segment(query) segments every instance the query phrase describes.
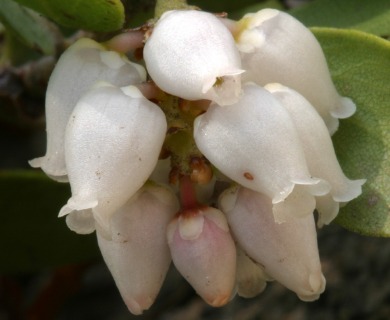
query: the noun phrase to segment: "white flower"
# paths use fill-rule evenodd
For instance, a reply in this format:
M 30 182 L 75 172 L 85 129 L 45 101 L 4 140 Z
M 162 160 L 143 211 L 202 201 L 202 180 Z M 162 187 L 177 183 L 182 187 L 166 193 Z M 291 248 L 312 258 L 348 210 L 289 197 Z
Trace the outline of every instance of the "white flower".
M 324 54 L 318 42 L 312 33 L 301 23 L 289 14 L 273 9 L 264 9 L 256 13 L 248 14 L 238 23 L 237 44 L 242 56 L 242 65 L 246 72 L 244 76 L 246 81 L 253 81 L 261 85 L 273 82 L 281 83 L 299 92 L 313 105 L 323 118 L 331 134 L 335 132 L 338 126 L 338 118 L 347 118 L 355 112 L 356 106 L 349 98 L 341 97 L 336 90 L 332 82 Z
M 236 101 L 240 91 L 241 84 L 240 80 L 241 68 L 240 56 L 235 46 L 233 36 L 220 20 L 210 13 L 192 10 L 172 11 L 164 13 L 155 26 L 152 34 L 145 44 L 144 57 L 147 69 L 152 78 L 161 89 L 171 94 L 190 100 L 209 99 L 217 102 L 222 105 L 230 104 Z
M 148 185 L 143 188 L 112 216 L 111 222 L 112 226 L 112 237 L 111 241 L 101 235 L 99 227 L 97 230 L 98 243 L 104 259 L 115 281 L 123 299 L 131 312 L 135 314 L 140 314 L 152 305 L 161 287 L 170 264 L 171 257 L 168 245 L 166 241 L 166 227 L 179 208 L 177 198 L 169 189 L 160 186 Z
M 154 104 L 145 99 L 137 88 L 131 87 L 119 88 L 103 83 L 90 90 L 77 104 L 71 116 L 66 129 L 65 146 L 66 165 L 73 195 L 61 210 L 59 216 L 63 216 L 75 211 L 92 210 L 95 219 L 102 229 L 109 233 L 109 218 L 118 209 L 134 194 L 138 191 L 148 178 L 156 165 L 165 136 L 166 128 L 166 121 L 163 112 Z
M 62 182 L 68 182 L 65 162 L 64 147 L 64 142 L 65 128 L 70 115 L 81 96 L 97 81 L 107 81 L 118 86 L 124 86 L 139 83 L 146 80 L 146 73 L 142 66 L 130 62 L 125 56 L 113 51 L 108 51 L 100 44 L 90 39 L 82 38 L 69 47 L 60 58 L 50 78 L 46 94 L 46 115 L 47 149 L 45 156 L 31 160 L 30 165 L 35 168 L 40 167 L 47 175 L 56 180 Z
M 314 195 L 325 195 L 329 190 L 329 186 L 319 179 L 312 178 L 308 170 L 302 146 L 296 129 L 288 113 L 278 101 L 266 90 L 254 84 L 246 84 L 243 88 L 243 93 L 239 101 L 235 104 L 221 108 L 221 107 L 213 103 L 206 112 L 195 120 L 194 129 L 194 137 L 199 150 L 226 176 L 244 186 L 253 190 L 264 193 L 270 197 L 275 205 L 274 209 L 275 217 L 278 221 L 284 221 L 290 213 L 303 215 L 312 213 L 315 207 Z
M 296 293 L 304 301 L 316 300 L 325 288 L 325 279 L 321 271 L 314 218 L 312 214 L 301 217 L 292 217 L 288 222 L 280 224 L 276 223 L 273 216 L 271 199 L 264 195 L 246 188 L 227 189 L 220 197 L 219 206 L 226 215 L 235 238 L 249 256 L 264 267 L 265 273 Z
M 224 305 L 229 301 L 232 295 L 235 283 L 236 263 L 236 251 L 234 242 L 230 235 L 228 225 L 225 217 L 220 210 L 210 207 L 205 207 L 186 211 L 181 213 L 177 218 L 172 221 L 168 227 L 168 240 L 174 264 L 178 270 L 206 302 L 215 307 Z
M 270 84 L 265 87 L 276 98 L 280 101 L 282 106 L 288 111 L 297 129 L 303 148 L 306 160 L 310 173 L 314 176 L 323 179 L 329 183 L 331 187 L 330 193 L 331 197 L 321 197 L 318 203 L 317 208 L 320 214 L 319 225 L 328 224 L 334 219 L 338 212 L 338 203 L 348 202 L 361 194 L 362 189 L 361 187 L 365 180 L 350 180 L 344 174 L 338 162 L 333 146 L 332 142 L 325 124 L 311 104 L 301 95 L 295 91 L 279 84 Z M 325 201 L 329 202 L 327 205 Z
M 307 301 L 316 300 L 324 290 L 326 282 L 321 270 L 313 211 L 317 209 L 320 214 L 318 225 L 328 224 L 337 214 L 340 205 L 358 196 L 365 180 L 348 180 L 337 161 L 329 133 L 336 131 L 339 118 L 350 116 L 356 107 L 348 98 L 340 97 L 332 83 L 321 48 L 309 30 L 287 14 L 269 9 L 245 17 L 237 23 L 196 10 L 172 11 L 163 14 L 152 30 L 143 30 L 106 42 L 113 48 L 138 47 L 145 31 L 144 59 L 151 82 L 145 82 L 146 76 L 143 68 L 128 61 L 124 56 L 106 49 L 92 40 L 81 39 L 68 49 L 60 59 L 49 84 L 46 105 L 48 144 L 46 157 L 32 160 L 32 166 L 40 166 L 52 178 L 62 181 L 69 179 L 73 195 L 60 211 L 70 229 L 82 234 L 96 232 L 102 255 L 130 312 L 140 314 L 151 306 L 158 294 L 171 261 L 202 298 L 211 306 L 222 306 L 235 296 L 254 297 L 265 289 L 267 281 L 276 280 Z M 273 81 L 289 85 L 292 89 L 279 84 L 262 85 Z M 241 59 L 247 74 L 242 76 Z M 241 77 L 249 81 L 241 86 Z M 131 43 L 123 44 L 122 39 L 128 39 Z

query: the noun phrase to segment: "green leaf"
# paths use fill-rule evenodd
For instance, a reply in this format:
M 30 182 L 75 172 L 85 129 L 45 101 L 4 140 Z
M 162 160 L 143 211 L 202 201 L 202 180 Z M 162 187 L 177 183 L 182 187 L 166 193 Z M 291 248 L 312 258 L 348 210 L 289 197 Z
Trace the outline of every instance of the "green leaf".
M 70 195 L 69 186 L 51 181 L 41 173 L 30 170 L 28 171 L 18 171 L 0 172 L 0 213 L 1 217 L 0 230 L 0 273 L 7 273 L 28 272 L 38 270 L 44 267 L 55 266 L 85 261 L 99 257 L 95 235 L 79 235 L 71 231 L 67 227 L 64 219 L 57 218 L 58 211 L 66 202 Z
M 203 10 L 211 12 L 225 12 L 230 13 L 251 5 L 257 4 L 264 1 L 258 0 L 243 0 L 239 1 L 235 0 L 213 1 L 205 0 L 194 0 L 190 1 L 190 0 L 187 2 L 191 5 L 199 6 L 202 10 Z
M 320 42 L 326 56 L 335 83 L 340 93 L 353 99 L 357 105 L 357 113 L 350 118 L 341 121 L 339 129 L 333 137 L 334 143 L 338 157 L 347 176 L 353 179 L 367 178 L 367 182 L 363 187 L 363 194 L 346 205 L 341 211 L 336 221 L 345 228 L 365 235 L 389 237 L 390 233 L 390 113 L 390 43 L 378 37 L 360 31 L 322 28 L 312 28 L 313 32 Z
M 55 47 L 56 43 L 54 34 L 50 28 L 47 21 L 31 10 L 25 8 L 10 0 L 1 0 L 0 13 L 0 21 L 4 24 L 8 31 L 19 38 L 27 46 L 38 50 L 47 55 L 51 55 L 55 53 Z
M 53 20 L 60 25 L 73 28 L 104 32 L 114 31 L 120 29 L 123 25 L 125 17 L 124 12 L 124 6 L 120 0 L 69 0 L 65 1 L 61 0 L 14 0 L 21 4 L 31 8 L 42 13 Z
M 388 37 L 390 34 L 390 0 L 384 0 L 358 1 L 354 0 L 316 0 L 307 5 L 290 11 L 290 13 L 307 26 L 346 28 L 355 29 L 375 34 L 379 36 Z
M 266 0 L 268 1 L 261 2 L 242 8 L 239 10 L 229 15 L 229 18 L 238 20 L 242 18 L 246 13 L 254 13 L 260 10 L 267 8 L 271 8 L 279 10 L 284 10 L 284 6 L 282 5 L 281 1 L 277 0 Z

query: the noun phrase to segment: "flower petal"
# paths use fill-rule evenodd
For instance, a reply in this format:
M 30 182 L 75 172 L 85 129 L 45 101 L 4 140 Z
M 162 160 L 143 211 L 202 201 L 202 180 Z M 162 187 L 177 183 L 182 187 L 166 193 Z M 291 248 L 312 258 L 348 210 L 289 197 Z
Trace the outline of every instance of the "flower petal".
M 112 51 L 106 51 L 104 47 L 91 39 L 82 38 L 69 47 L 60 58 L 50 78 L 46 95 L 46 111 L 47 151 L 44 157 L 34 159 L 29 162 L 31 166 L 35 168 L 40 167 L 47 175 L 56 180 L 62 182 L 68 181 L 65 162 L 64 147 L 65 128 L 71 114 L 77 102 L 86 91 L 98 80 L 107 81 L 118 86 L 124 86 L 138 83 L 146 80 L 146 73 L 142 66 L 132 63 L 124 56 Z
M 213 164 L 224 174 L 231 179 L 246 187 L 266 194 L 271 198 L 273 203 L 278 203 L 286 199 L 293 190 L 295 185 L 302 185 L 306 191 L 313 195 L 326 193 L 328 189 L 320 179 L 312 179 L 307 167 L 302 147 L 295 127 L 288 113 L 272 95 L 264 89 L 254 84 L 246 84 L 243 89 L 243 94 L 238 103 L 222 108 L 215 104 L 211 105 L 205 114 L 197 117 L 194 126 L 194 138 L 199 149 L 207 158 Z
M 235 282 L 236 262 L 236 251 L 233 239 L 231 238 L 225 216 L 219 210 L 209 207 L 210 208 L 196 209 L 182 213 L 171 222 L 168 228 L 168 240 L 174 264 L 178 270 L 193 287 L 202 298 L 209 304 L 213 306 L 222 306 L 228 302 L 232 294 Z
M 357 197 L 362 191 L 362 185 L 366 180 L 350 180 L 344 174 L 337 159 L 332 142 L 327 130 L 326 125 L 310 103 L 301 95 L 295 91 L 279 84 L 269 84 L 265 88 L 272 93 L 274 97 L 278 99 L 282 105 L 289 113 L 297 129 L 304 151 L 309 170 L 312 175 L 323 179 L 329 183 L 331 187 L 330 193 L 332 197 L 321 197 L 321 205 L 317 206 L 320 213 L 320 218 L 319 225 L 330 223 L 333 218 L 338 214 L 334 215 L 335 206 L 334 202 L 347 202 Z M 331 202 L 327 205 L 324 203 L 325 199 Z
M 97 235 L 98 243 L 104 259 L 114 279 L 122 297 L 132 314 L 140 314 L 151 306 L 160 290 L 171 261 L 169 249 L 166 240 L 166 227 L 179 208 L 177 199 L 173 193 L 166 188 L 152 185 L 148 185 L 142 189 L 112 216 L 112 240 L 107 240 L 97 227 Z
M 336 90 L 332 82 L 325 57 L 318 42 L 309 29 L 289 14 L 273 9 L 265 9 L 253 14 L 248 14 L 239 22 L 240 30 L 236 37 L 238 46 L 241 51 L 243 68 L 248 71 L 244 74 L 245 81 L 253 81 L 261 85 L 273 82 L 281 83 L 301 93 L 316 109 L 324 120 L 331 134 L 337 130 L 338 124 L 338 118 L 347 118 L 355 112 L 356 106 L 349 98 L 341 97 Z
M 250 298 L 254 297 L 264 291 L 266 287 L 266 282 L 270 280 L 269 278 L 265 273 L 263 267 L 258 264 L 249 257 L 242 249 L 238 247 L 237 250 L 237 271 L 236 275 L 237 287 L 237 292 L 239 296 L 246 298 Z
M 144 48 L 144 57 L 147 69 L 155 83 L 164 91 L 188 100 L 195 100 L 206 99 L 216 101 L 222 105 L 234 103 L 237 99 L 241 88 L 240 74 L 242 73 L 240 56 L 234 42 L 233 36 L 218 18 L 209 13 L 195 10 L 179 10 L 164 13 L 156 25 Z
M 241 187 L 237 189 L 229 189 L 220 196 L 219 206 L 227 216 L 228 221 L 235 238 L 248 255 L 265 268 L 266 274 L 270 276 L 297 294 L 304 301 L 316 300 L 325 289 L 325 280 L 322 274 L 317 244 L 315 224 L 313 215 L 307 215 L 303 217 L 293 217 L 287 222 L 279 224 L 274 221 L 271 200 L 266 196 L 246 188 Z
M 65 147 L 67 168 L 73 196 L 61 210 L 59 215 L 62 216 L 78 210 L 92 209 L 94 216 L 101 228 L 109 233 L 109 217 L 118 209 L 144 184 L 156 165 L 165 136 L 167 126 L 164 114 L 157 106 L 145 99 L 136 87 L 117 88 L 107 84 L 101 84 L 88 92 L 78 103 L 71 116 L 66 131 Z
M 69 228 L 70 229 L 75 232 L 79 234 L 89 234 L 95 231 L 95 221 L 92 210 L 90 209 L 83 210 L 81 209 L 82 210 L 72 212 L 66 216 L 66 223 Z

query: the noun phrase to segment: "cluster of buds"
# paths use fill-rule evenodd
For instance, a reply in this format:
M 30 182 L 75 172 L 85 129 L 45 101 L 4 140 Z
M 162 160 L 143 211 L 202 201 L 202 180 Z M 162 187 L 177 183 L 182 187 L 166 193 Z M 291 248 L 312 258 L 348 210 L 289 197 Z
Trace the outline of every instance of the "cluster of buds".
M 338 119 L 351 116 L 356 108 L 351 100 L 338 94 L 332 82 L 323 52 L 313 34 L 292 16 L 276 10 L 266 9 L 234 21 L 198 10 L 179 10 L 166 12 L 142 37 L 143 60 L 146 67 L 130 62 L 125 54 L 118 52 L 120 47 L 136 47 L 140 37 L 135 33 L 109 41 L 104 45 L 89 39 L 80 39 L 62 55 L 50 79 L 46 100 L 47 132 L 47 155 L 30 162 L 33 167 L 40 167 L 54 180 L 71 183 L 72 196 L 60 211 L 70 229 L 81 234 L 96 232 L 101 253 L 131 313 L 140 314 L 152 305 L 161 287 L 171 262 L 207 303 L 213 306 L 223 306 L 237 294 L 244 297 L 253 297 L 263 291 L 267 281 L 276 280 L 294 292 L 304 301 L 316 300 L 326 287 L 318 252 L 314 211 L 318 212 L 317 226 L 328 224 L 337 216 L 340 206 L 360 195 L 364 180 L 350 180 L 343 173 L 337 160 L 331 139 L 338 126 Z

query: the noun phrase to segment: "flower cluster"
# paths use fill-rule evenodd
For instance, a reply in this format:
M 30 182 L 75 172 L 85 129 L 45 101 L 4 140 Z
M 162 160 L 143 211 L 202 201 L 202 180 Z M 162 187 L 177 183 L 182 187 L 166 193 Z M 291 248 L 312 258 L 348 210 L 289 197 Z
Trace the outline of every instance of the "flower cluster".
M 146 68 L 129 61 L 127 56 L 114 50 L 115 40 L 103 45 L 89 39 L 80 39 L 62 55 L 50 79 L 46 100 L 47 132 L 48 141 L 46 156 L 30 161 L 32 167 L 40 167 L 54 180 L 71 183 L 72 196 L 60 211 L 70 229 L 81 234 L 96 232 L 100 250 L 131 313 L 139 314 L 152 305 L 159 291 L 171 261 L 202 298 L 212 306 L 222 306 L 236 295 L 252 297 L 263 291 L 267 281 L 276 280 L 294 292 L 304 301 L 316 300 L 324 290 L 325 284 L 318 253 L 314 212 L 318 212 L 318 226 L 330 223 L 337 215 L 340 207 L 360 194 L 364 180 L 350 180 L 344 175 L 335 155 L 331 139 L 338 126 L 338 119 L 351 116 L 356 108 L 351 100 L 338 94 L 332 82 L 322 50 L 310 31 L 288 14 L 275 10 L 265 9 L 234 22 L 199 10 L 167 11 L 144 36 L 143 57 Z

